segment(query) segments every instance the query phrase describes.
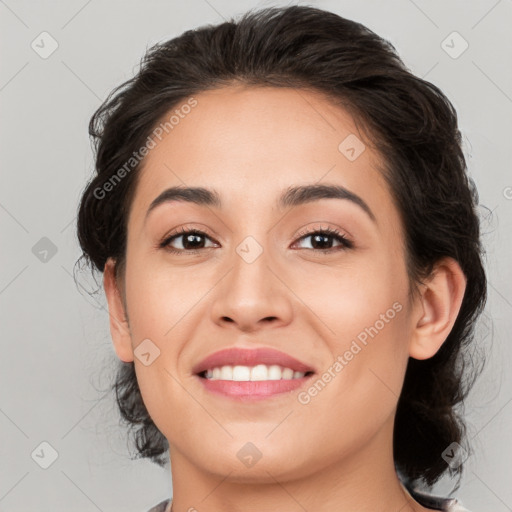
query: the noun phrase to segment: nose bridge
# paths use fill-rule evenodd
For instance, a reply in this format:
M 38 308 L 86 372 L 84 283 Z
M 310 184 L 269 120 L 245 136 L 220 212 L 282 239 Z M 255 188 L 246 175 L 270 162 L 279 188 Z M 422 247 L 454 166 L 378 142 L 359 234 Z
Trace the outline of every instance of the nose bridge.
M 247 300 L 254 296 L 255 301 L 258 294 L 265 294 L 269 288 L 274 288 L 272 281 L 275 277 L 271 270 L 272 265 L 271 256 L 272 250 L 268 245 L 267 238 L 262 234 L 246 235 L 234 248 L 234 252 L 232 260 L 232 270 L 230 280 L 230 286 L 237 289 Z
M 286 289 L 275 274 L 279 274 L 279 257 L 273 258 L 273 249 L 269 246 L 271 238 L 261 226 L 256 230 L 252 230 L 253 234 L 246 234 L 238 244 L 234 245 L 229 264 L 230 269 L 216 295 L 213 308 L 214 322 L 229 318 L 245 329 L 253 329 L 260 320 L 271 318 L 275 321 L 288 322 L 291 316 L 291 308 L 290 297 L 286 294 Z M 251 233 L 249 229 L 244 233 Z
M 254 213 L 260 211 L 257 207 L 257 201 L 252 200 L 248 197 L 246 203 L 247 209 L 243 211 L 237 210 L 238 221 L 233 232 L 233 247 L 232 262 L 233 267 L 233 279 L 239 278 L 264 285 L 263 281 L 268 282 L 269 267 L 275 266 L 276 262 L 272 263 L 272 256 L 276 248 L 271 247 L 272 231 L 269 227 L 271 223 L 271 218 L 262 213 Z

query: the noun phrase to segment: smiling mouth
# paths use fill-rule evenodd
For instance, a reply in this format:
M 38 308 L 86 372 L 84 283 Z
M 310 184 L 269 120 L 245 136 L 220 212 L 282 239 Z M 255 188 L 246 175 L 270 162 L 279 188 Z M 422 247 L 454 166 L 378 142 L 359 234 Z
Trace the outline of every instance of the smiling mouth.
M 296 380 L 313 375 L 313 371 L 302 372 L 278 365 L 270 365 L 260 364 L 255 366 L 227 365 L 219 367 L 215 367 L 198 373 L 197 375 L 201 378 L 212 381 L 256 382 L 263 381 Z

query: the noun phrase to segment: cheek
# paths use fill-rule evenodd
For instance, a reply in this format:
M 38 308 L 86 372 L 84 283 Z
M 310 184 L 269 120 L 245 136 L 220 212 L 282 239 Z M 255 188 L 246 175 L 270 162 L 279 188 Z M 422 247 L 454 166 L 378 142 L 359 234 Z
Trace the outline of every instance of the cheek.
M 353 253 L 333 264 L 329 262 L 325 265 L 310 265 L 301 270 L 299 280 L 295 276 L 294 290 L 318 317 L 322 319 L 332 335 L 343 339 L 356 335 L 379 320 L 380 315 L 391 309 L 389 315 L 393 321 L 398 306 L 393 309 L 393 304 L 398 302 L 405 307 L 405 302 L 408 298 L 408 281 L 405 263 L 396 255 L 372 250 L 364 253 Z
M 175 334 L 176 326 L 183 322 L 196 304 L 205 293 L 207 284 L 204 279 L 189 267 L 175 267 L 171 268 L 169 264 L 165 264 L 157 258 L 134 254 L 131 266 L 127 267 L 126 276 L 126 292 L 132 332 L 134 338 L 147 337 L 163 342 Z
M 346 295 L 338 293 L 339 300 L 336 306 L 331 304 L 330 310 L 324 309 L 322 317 L 334 332 L 323 338 L 322 344 L 327 344 L 332 358 L 318 378 L 300 399 L 308 410 L 305 422 L 313 418 L 315 425 L 322 425 L 322 437 L 330 440 L 332 450 L 340 454 L 363 444 L 371 438 L 394 413 L 400 394 L 408 358 L 407 345 L 407 311 L 404 296 L 396 300 L 399 294 L 394 294 L 384 287 L 373 290 L 373 294 L 367 294 L 362 287 Z M 325 345 L 319 349 L 325 351 Z
M 184 390 L 179 365 L 182 353 L 186 348 L 188 340 L 194 338 L 194 329 L 197 325 L 196 316 L 201 299 L 206 292 L 203 286 L 194 286 L 191 282 L 191 269 L 172 269 L 156 264 L 149 265 L 149 260 L 138 265 L 134 257 L 132 266 L 126 272 L 126 285 L 132 342 L 136 356 L 134 360 L 137 379 L 143 401 L 155 425 L 169 438 L 176 434 L 173 429 L 179 429 L 185 421 L 183 415 L 176 414 L 176 411 L 186 411 L 190 406 L 190 396 Z M 137 347 L 144 342 L 149 349 L 151 361 L 147 366 L 137 355 L 143 351 Z
M 339 405 L 340 409 L 350 403 L 350 408 L 364 416 L 366 407 L 381 409 L 384 415 L 399 397 L 408 356 L 409 327 L 408 318 L 408 281 L 405 265 L 402 261 L 384 254 L 378 256 L 373 252 L 363 259 L 355 257 L 342 268 L 333 268 L 328 276 L 321 269 L 308 275 L 308 279 L 299 293 L 312 312 L 323 321 L 319 324 L 323 334 L 321 344 L 327 344 L 334 361 L 338 360 L 339 365 L 331 370 L 336 376 L 328 386 L 334 394 L 326 393 L 325 400 Z M 326 349 L 319 345 L 318 350 Z

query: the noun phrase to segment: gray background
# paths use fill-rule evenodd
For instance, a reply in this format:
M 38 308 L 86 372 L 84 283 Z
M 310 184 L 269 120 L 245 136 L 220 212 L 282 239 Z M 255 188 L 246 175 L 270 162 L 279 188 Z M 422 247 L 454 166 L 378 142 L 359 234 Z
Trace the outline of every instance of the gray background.
M 170 472 L 146 461 L 131 461 L 112 396 L 102 391 L 109 385 L 114 356 L 102 292 L 94 299 L 78 291 L 73 280 L 73 265 L 80 255 L 74 230 L 78 199 L 94 166 L 87 130 L 88 119 L 113 87 L 132 76 L 147 46 L 200 25 L 219 22 L 253 7 L 288 4 L 250 0 L 130 1 L 101 0 L 44 1 L 0 0 L 1 67 L 0 72 L 1 187 L 0 192 L 1 258 L 0 263 L 0 324 L 2 329 L 0 367 L 0 511 L 143 511 L 172 493 Z M 512 101 L 511 42 L 512 0 L 447 1 L 397 0 L 383 2 L 344 0 L 308 2 L 363 23 L 393 43 L 411 70 L 442 88 L 458 111 L 469 170 L 479 188 L 489 281 L 489 300 L 479 342 L 489 361 L 485 371 L 473 390 L 466 411 L 475 454 L 468 459 L 464 479 L 457 494 L 471 511 L 512 511 L 511 463 L 512 379 L 508 370 L 512 362 L 512 283 L 510 266 L 512 202 L 511 147 Z M 58 42 L 58 50 L 44 59 L 30 45 L 45 30 Z M 447 54 L 441 43 L 455 30 L 470 44 L 457 59 Z M 38 465 L 50 462 L 51 450 L 40 443 L 48 442 L 59 455 L 47 470 Z M 94 281 L 85 274 L 77 276 L 82 287 L 94 289 Z M 448 39 L 452 53 L 460 51 L 463 40 Z M 443 494 L 452 488 L 446 478 L 434 489 Z M 51 48 L 47 37 L 43 48 Z

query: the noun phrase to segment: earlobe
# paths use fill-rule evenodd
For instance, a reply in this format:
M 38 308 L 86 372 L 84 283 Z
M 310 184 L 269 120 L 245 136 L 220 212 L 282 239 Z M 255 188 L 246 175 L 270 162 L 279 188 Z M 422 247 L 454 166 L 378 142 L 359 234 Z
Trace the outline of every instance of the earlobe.
M 410 357 L 421 360 L 433 357 L 443 344 L 452 329 L 460 310 L 466 286 L 466 278 L 459 265 L 453 258 L 444 258 L 436 266 L 427 282 L 422 287 L 416 308 L 418 313 L 414 319 L 415 323 L 410 343 L 409 353 Z
M 134 359 L 130 330 L 122 298 L 115 276 L 115 261 L 109 258 L 106 263 L 104 268 L 103 277 L 104 288 L 108 304 L 110 328 L 111 335 L 115 351 L 120 360 L 124 362 L 132 362 Z

